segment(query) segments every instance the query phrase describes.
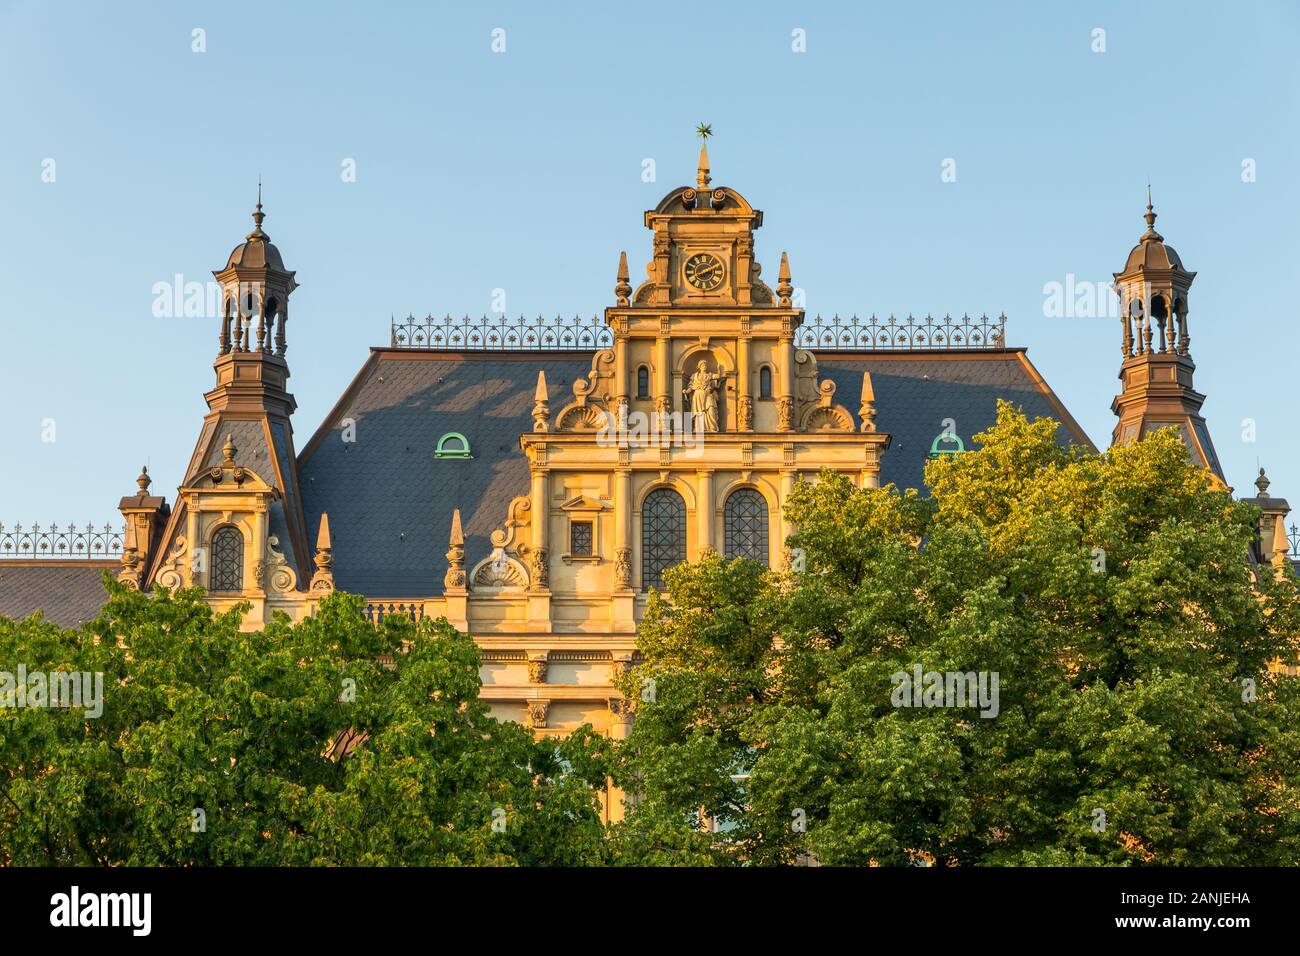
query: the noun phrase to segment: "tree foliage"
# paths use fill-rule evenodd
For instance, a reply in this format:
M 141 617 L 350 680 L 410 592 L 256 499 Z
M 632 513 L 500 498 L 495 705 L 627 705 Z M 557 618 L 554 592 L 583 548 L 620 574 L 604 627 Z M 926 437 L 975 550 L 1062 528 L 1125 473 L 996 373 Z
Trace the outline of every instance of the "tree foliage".
M 976 438 L 980 448 L 928 464 L 929 500 L 893 489 L 860 489 L 830 472 L 797 487 L 786 508 L 807 565 L 803 573 L 771 573 L 748 561 L 711 558 L 667 573 L 668 601 L 652 600 L 639 640 L 646 664 L 624 679 L 622 690 L 636 701 L 636 723 L 619 756 L 618 781 L 640 794 L 620 833 L 624 855 L 678 863 L 790 863 L 810 856 L 826 864 L 1087 864 L 1230 865 L 1300 862 L 1300 679 L 1270 670 L 1270 663 L 1297 661 L 1300 611 L 1295 578 L 1252 567 L 1246 557 L 1258 514 L 1193 464 L 1173 431 L 1098 455 L 1058 445 L 1052 420 L 1032 421 L 1003 403 L 995 426 Z M 923 672 L 998 675 L 997 716 L 960 706 L 896 707 L 897 674 L 913 674 Z
M 214 615 L 197 590 L 140 594 L 108 581 L 110 599 L 95 622 L 65 631 L 40 618 L 0 622 L 0 670 L 103 672 L 103 715 L 62 708 L 0 707 L 0 865 L 634 864 L 777 865 L 809 860 L 846 865 L 1287 865 L 1300 861 L 1300 680 L 1273 667 L 1300 659 L 1300 599 L 1295 578 L 1247 562 L 1258 514 L 1194 465 L 1172 430 L 1099 455 L 1060 446 L 1051 420 L 1031 421 L 1006 404 L 975 450 L 928 464 L 930 494 L 859 488 L 832 472 L 798 486 L 785 507 L 804 571 L 778 571 L 713 555 L 667 572 L 668 599 L 652 595 L 637 638 L 643 662 L 617 682 L 637 714 L 629 738 L 617 746 L 585 729 L 560 741 L 493 718 L 480 698 L 479 656 L 473 641 L 442 620 L 367 622 L 359 598 L 334 594 L 300 624 L 278 618 L 259 631 L 241 630 L 242 609 Z M 994 703 L 897 695 L 902 675 L 996 675 Z M 610 775 L 629 796 L 625 820 L 603 826 L 601 794 Z
M 338 865 L 573 864 L 600 861 L 605 845 L 597 788 L 605 782 L 605 742 L 584 730 L 562 741 L 538 739 L 519 724 L 494 720 L 479 697 L 479 655 L 473 642 L 442 619 L 413 623 L 390 616 L 377 628 L 363 618 L 361 599 L 340 594 L 325 598 L 315 615 L 295 625 L 280 617 L 258 632 L 240 630 L 242 609 L 214 615 L 197 589 L 141 595 L 106 579 L 111 596 L 97 620 L 77 630 L 62 630 L 37 616 L 20 622 L 0 620 L 0 668 L 22 661 L 28 672 L 70 670 L 104 673 L 103 713 L 94 719 L 78 708 L 0 708 L 0 863 L 23 865 Z

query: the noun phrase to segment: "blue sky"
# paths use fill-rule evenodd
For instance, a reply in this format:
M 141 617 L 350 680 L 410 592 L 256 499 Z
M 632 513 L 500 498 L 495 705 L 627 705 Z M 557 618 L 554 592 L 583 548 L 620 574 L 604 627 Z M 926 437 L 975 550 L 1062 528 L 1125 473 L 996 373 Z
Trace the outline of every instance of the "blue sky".
M 0 85 L 5 147 L 0 153 L 0 275 L 7 301 L 0 361 L 0 522 L 119 521 L 114 506 L 147 460 L 158 492 L 173 497 L 205 411 L 218 330 L 210 319 L 154 317 L 154 284 L 177 275 L 205 282 L 249 229 L 258 176 L 263 177 L 268 231 L 299 278 L 288 327 L 297 442 L 302 447 L 375 345 L 387 344 L 391 314 L 488 313 L 493 289 L 505 289 L 510 314 L 596 314 L 611 302 L 619 249 L 626 249 L 636 278 L 650 253 L 641 213 L 694 174 L 696 123 L 711 122 L 713 182 L 737 188 L 766 214 L 756 250 L 771 277 L 784 248 L 810 313 L 1007 313 L 1008 329 L 1097 444 L 1108 443 L 1120 355 L 1117 319 L 1046 317 L 1045 283 L 1109 280 L 1141 233 L 1147 176 L 1152 179 L 1159 229 L 1197 276 L 1190 298 L 1190 328 L 1204 410 L 1230 483 L 1249 494 L 1258 461 L 1268 467 L 1274 493 L 1300 500 L 1300 444 L 1292 423 L 1300 175 L 1296 4 L 1096 3 L 1054 4 L 662 3 L 611 10 L 608 4 L 130 3 L 0 2 Z M 492 30 L 505 30 L 505 53 L 492 52 Z M 657 182 L 642 182 L 644 159 L 655 160 Z M 793 30 L 806 31 L 806 53 L 792 51 Z M 956 182 L 941 181 L 944 160 L 956 160 Z M 203 29 L 207 52 L 192 52 L 194 29 Z M 1105 53 L 1093 52 L 1095 28 L 1105 29 Z M 1243 419 L 1255 420 L 1255 441 L 1243 441 Z M 1243 160 L 1254 160 L 1255 182 L 1243 182 Z M 355 160 L 356 182 L 342 178 L 344 161 Z

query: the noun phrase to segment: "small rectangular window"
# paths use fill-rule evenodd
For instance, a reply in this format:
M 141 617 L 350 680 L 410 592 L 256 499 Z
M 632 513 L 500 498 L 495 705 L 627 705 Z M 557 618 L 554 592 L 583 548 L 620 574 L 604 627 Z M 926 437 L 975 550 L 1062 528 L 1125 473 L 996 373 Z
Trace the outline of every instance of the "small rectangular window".
M 593 553 L 593 543 L 594 539 L 592 522 L 583 521 L 573 521 L 570 526 L 570 554 L 575 557 L 590 557 Z

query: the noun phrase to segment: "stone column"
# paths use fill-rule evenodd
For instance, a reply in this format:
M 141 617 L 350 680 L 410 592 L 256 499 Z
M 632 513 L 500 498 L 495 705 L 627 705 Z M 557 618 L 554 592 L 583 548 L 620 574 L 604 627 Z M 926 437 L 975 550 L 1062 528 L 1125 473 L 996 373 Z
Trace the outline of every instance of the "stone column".
M 615 413 L 625 415 L 625 410 L 629 403 L 630 390 L 627 358 L 628 346 L 628 339 L 626 333 L 620 330 L 615 334 Z
M 670 338 L 661 334 L 656 341 L 655 362 L 655 409 L 657 413 L 666 414 L 673 408 L 670 392 L 671 383 L 670 364 Z M 668 422 L 665 418 L 658 422 L 658 431 L 662 434 L 668 431 Z
M 785 555 L 787 546 L 787 540 L 793 529 L 787 517 L 786 503 L 793 492 L 796 481 L 796 473 L 792 471 L 782 471 L 780 479 L 781 494 L 780 539 L 779 544 L 780 554 Z
M 745 334 L 738 339 L 737 398 L 737 428 L 742 431 L 753 431 L 753 399 L 750 393 L 751 380 L 750 337 Z
M 259 593 L 264 591 L 264 581 L 266 566 L 267 513 L 263 509 L 255 515 L 252 546 L 253 568 L 253 589 Z
M 549 590 L 548 533 L 550 502 L 550 493 L 549 470 L 541 468 L 534 468 L 531 473 L 531 501 L 532 507 L 530 572 L 531 576 L 530 590 Z
M 779 341 L 778 356 L 778 400 L 777 404 L 778 420 L 778 431 L 794 431 L 794 357 L 795 353 L 792 334 L 788 335 L 783 332 Z
M 551 633 L 551 596 L 549 576 L 549 537 L 548 533 L 551 487 L 548 469 L 534 467 L 531 472 L 531 551 L 529 558 L 528 626 L 531 631 L 541 633 Z
M 607 735 L 614 740 L 625 740 L 629 736 L 633 719 L 629 703 L 626 699 L 620 696 L 612 696 L 607 699 L 609 718 Z M 605 795 L 605 816 L 607 822 L 617 822 L 624 818 L 624 792 L 613 784 L 612 779 L 607 779 Z
M 713 470 L 699 470 L 697 474 L 697 551 L 701 556 L 706 549 L 713 547 L 713 522 L 715 506 L 713 499 Z
M 632 534 L 631 521 L 632 509 L 631 472 L 627 470 L 620 470 L 615 473 L 615 516 L 614 539 L 615 563 L 615 587 L 621 589 L 631 587 L 631 542 Z
M 183 579 L 192 587 L 195 583 L 195 558 L 201 545 L 198 539 L 199 526 L 198 519 L 198 514 L 194 506 L 197 502 L 191 502 L 187 514 L 186 534 L 187 548 L 187 565 L 182 570 Z M 199 583 L 206 588 L 210 586 L 210 577 L 205 576 L 210 565 L 210 555 L 207 554 L 203 565 L 205 577 Z

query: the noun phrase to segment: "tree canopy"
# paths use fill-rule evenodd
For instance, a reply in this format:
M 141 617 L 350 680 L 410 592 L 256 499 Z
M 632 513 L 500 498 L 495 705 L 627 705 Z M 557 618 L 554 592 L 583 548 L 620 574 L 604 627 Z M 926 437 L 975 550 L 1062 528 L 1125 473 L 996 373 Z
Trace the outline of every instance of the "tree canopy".
M 214 614 L 198 589 L 142 594 L 107 581 L 111 597 L 95 622 L 65 631 L 39 617 L 0 623 L 0 671 L 103 673 L 103 713 L 63 707 L 0 706 L 0 865 L 590 865 L 780 865 L 808 861 L 845 865 L 1287 865 L 1300 861 L 1300 680 L 1274 667 L 1300 659 L 1300 598 L 1295 577 L 1246 560 L 1259 514 L 1195 465 L 1172 430 L 1099 454 L 1059 445 L 1054 421 L 1031 421 L 1006 404 L 974 450 L 928 463 L 929 494 L 859 487 L 832 472 L 798 484 L 785 509 L 793 528 L 790 571 L 712 555 L 666 572 L 667 597 L 652 595 L 638 635 L 641 662 L 617 681 L 636 711 L 629 739 L 616 744 L 585 728 L 558 741 L 493 717 L 481 699 L 477 646 L 443 620 L 368 622 L 360 598 L 333 594 L 299 624 L 280 617 L 259 631 L 241 631 L 241 609 Z M 600 800 L 608 778 L 630 795 L 624 820 L 606 826 Z
M 786 508 L 803 572 L 772 573 L 751 562 L 712 557 L 667 573 L 668 600 L 652 600 L 638 640 L 646 663 L 621 686 L 636 703 L 636 722 L 619 755 L 618 780 L 641 794 L 622 828 L 626 853 L 659 862 L 989 865 L 1026 864 L 1276 865 L 1300 861 L 1300 680 L 1269 669 L 1270 662 L 1297 660 L 1298 607 L 1295 578 L 1252 567 L 1246 557 L 1258 514 L 1195 465 L 1172 430 L 1100 455 L 1058 445 L 1052 420 L 1031 421 L 1004 403 L 995 426 L 977 437 L 978 449 L 927 464 L 928 499 L 892 488 L 860 489 L 834 473 L 798 485 Z M 984 678 L 997 706 L 961 706 L 962 697 L 897 692 L 930 673 Z
M 241 611 L 213 614 L 197 589 L 143 595 L 108 580 L 110 598 L 98 619 L 79 630 L 64 631 L 36 616 L 19 623 L 0 619 L 0 662 L 23 661 L 28 672 L 80 671 L 104 673 L 103 714 L 90 719 L 82 708 L 0 708 L 0 863 L 23 865 L 334 865 L 577 864 L 604 850 L 598 790 L 604 742 L 583 731 L 563 740 L 537 739 L 520 724 L 496 721 L 479 698 L 478 648 L 443 619 L 412 623 L 391 615 L 377 628 L 363 616 L 361 599 L 340 594 L 325 598 L 315 615 L 294 625 L 281 618 L 257 632 L 240 631 Z

